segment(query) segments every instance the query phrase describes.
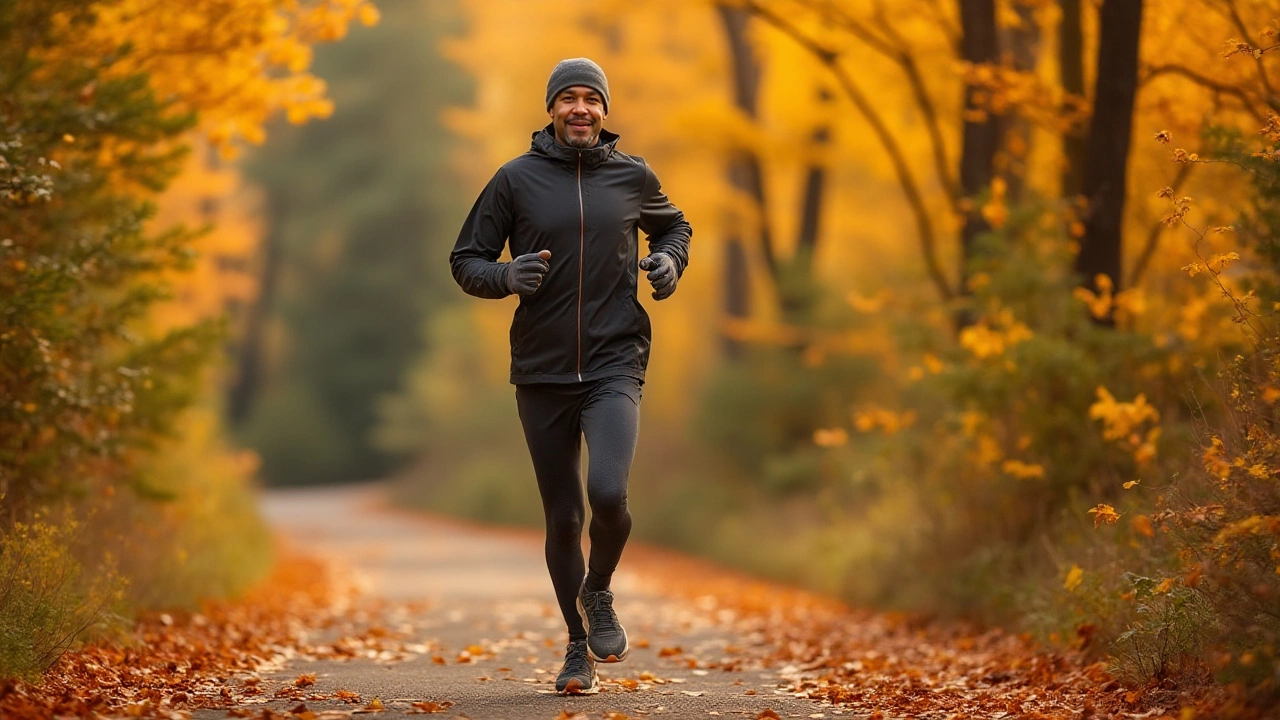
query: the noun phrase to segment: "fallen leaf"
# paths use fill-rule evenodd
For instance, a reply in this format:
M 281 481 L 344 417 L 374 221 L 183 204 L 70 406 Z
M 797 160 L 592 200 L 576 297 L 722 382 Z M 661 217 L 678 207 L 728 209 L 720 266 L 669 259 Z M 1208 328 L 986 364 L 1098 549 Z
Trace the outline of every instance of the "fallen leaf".
M 443 713 L 454 704 L 452 701 L 434 702 L 436 701 L 420 701 L 412 703 L 411 707 L 417 712 L 412 714 L 428 714 Z
M 664 647 L 659 650 L 658 655 L 660 657 L 668 657 L 681 654 L 684 650 L 679 646 L 674 646 L 672 647 Z
M 299 676 L 294 680 L 293 685 L 300 688 L 314 685 L 316 681 L 316 676 L 313 672 L 309 674 L 304 674 Z
M 780 717 L 778 713 L 771 709 L 764 709 L 756 717 L 757 720 L 780 720 Z
M 603 716 L 603 720 L 632 720 L 629 716 L 621 712 L 613 711 L 606 711 Z
M 693 697 L 701 697 L 706 693 L 703 691 L 680 691 L 685 695 Z

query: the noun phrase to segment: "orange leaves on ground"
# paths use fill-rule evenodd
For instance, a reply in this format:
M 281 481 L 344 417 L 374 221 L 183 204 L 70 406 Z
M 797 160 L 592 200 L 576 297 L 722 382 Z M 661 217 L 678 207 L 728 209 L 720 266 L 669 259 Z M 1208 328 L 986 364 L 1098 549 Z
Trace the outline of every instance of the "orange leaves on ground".
M 1094 515 L 1094 527 L 1096 528 L 1104 524 L 1114 524 L 1120 517 L 1112 506 L 1108 504 L 1102 503 L 1089 510 L 1088 513 Z
M 144 652 L 111 645 L 92 645 L 64 655 L 48 672 L 40 686 L 23 683 L 0 684 L 0 716 L 8 720 L 32 720 L 56 716 L 127 715 L 162 697 L 172 704 L 183 704 L 199 697 L 202 704 L 226 707 L 246 699 L 272 695 L 258 676 L 252 674 L 266 659 L 277 658 L 282 647 L 304 648 L 303 635 L 327 624 L 350 597 L 327 566 L 311 559 L 285 555 L 265 584 L 237 603 L 208 603 L 199 614 L 143 616 L 133 632 Z M 315 674 L 304 674 L 293 680 L 285 680 L 275 696 L 301 700 L 301 688 L 314 684 Z M 321 648 L 306 647 L 308 652 L 329 658 Z M 156 679 L 165 681 L 163 696 L 156 691 Z M 350 699 L 340 691 L 334 695 L 335 699 Z M 241 674 L 239 681 L 226 679 Z
M 682 654 L 684 650 L 679 646 L 673 646 L 671 647 L 664 647 L 659 650 L 658 655 L 660 657 L 670 657 Z
M 630 716 L 618 711 L 606 711 L 603 716 L 603 720 L 631 720 Z
M 629 692 L 634 692 L 641 688 L 638 680 L 631 678 L 616 678 L 605 681 L 605 682 L 616 685 Z
M 455 704 L 451 701 L 438 702 L 434 701 L 418 701 L 411 704 L 412 709 L 408 714 L 434 714 L 447 712 L 446 711 Z
M 759 712 L 756 716 L 756 720 L 780 720 L 780 715 L 775 711 L 771 709 L 766 709 Z

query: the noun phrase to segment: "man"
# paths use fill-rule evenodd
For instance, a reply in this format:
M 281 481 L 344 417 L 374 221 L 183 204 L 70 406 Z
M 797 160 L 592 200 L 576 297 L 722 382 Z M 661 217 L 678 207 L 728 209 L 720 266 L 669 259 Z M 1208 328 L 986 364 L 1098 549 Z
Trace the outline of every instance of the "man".
M 629 654 L 628 638 L 614 611 L 610 581 L 632 526 L 627 506 L 627 481 L 636 446 L 641 395 L 651 338 L 649 318 L 637 299 L 638 270 L 645 270 L 657 301 L 671 297 L 687 263 L 691 227 L 661 191 L 657 177 L 643 160 L 617 151 L 618 136 L 601 127 L 609 108 L 609 89 L 603 69 L 589 59 L 577 58 L 558 62 L 547 81 L 546 104 L 551 123 L 533 135 L 531 150 L 502 166 L 481 193 L 464 224 L 450 258 L 454 278 L 467 293 L 487 299 L 521 295 L 511 326 L 511 382 L 515 385 L 518 410 L 533 464 L 546 519 L 546 561 L 569 635 L 565 662 L 555 684 L 558 694 L 587 694 L 599 691 L 595 662 L 619 662 Z M 584 436 L 590 453 L 585 495 L 592 511 L 589 561 L 584 565 L 580 540 L 585 511 L 579 467 L 581 441 Z M 638 260 L 638 229 L 646 234 L 650 253 Z M 497 262 L 506 242 L 514 260 Z

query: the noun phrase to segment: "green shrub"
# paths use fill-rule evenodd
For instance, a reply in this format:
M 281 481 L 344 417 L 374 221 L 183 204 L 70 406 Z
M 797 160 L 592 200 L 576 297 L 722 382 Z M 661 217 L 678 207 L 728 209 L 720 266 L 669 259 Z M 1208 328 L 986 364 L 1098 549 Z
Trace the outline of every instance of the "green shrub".
M 72 549 L 77 543 L 80 526 L 74 522 L 54 523 L 42 515 L 27 523 L 16 523 L 0 537 L 0 677 L 17 677 L 33 681 L 87 632 L 95 628 L 106 628 L 118 619 L 115 611 L 123 595 L 123 583 L 109 555 L 100 557 L 100 566 L 86 568 Z

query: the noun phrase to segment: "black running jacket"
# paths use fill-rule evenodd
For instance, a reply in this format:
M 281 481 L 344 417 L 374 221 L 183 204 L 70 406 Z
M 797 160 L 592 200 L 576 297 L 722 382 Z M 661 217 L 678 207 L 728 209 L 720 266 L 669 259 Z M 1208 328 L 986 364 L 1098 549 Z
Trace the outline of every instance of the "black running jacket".
M 657 177 L 642 159 L 616 151 L 617 135 L 604 130 L 596 147 L 580 150 L 559 144 L 550 125 L 533 134 L 531 150 L 503 165 L 481 193 L 464 224 L 449 259 L 453 276 L 466 293 L 483 298 L 501 298 L 510 294 L 505 287 L 505 264 L 497 261 L 507 241 L 513 256 L 550 250 L 550 268 L 537 292 L 522 296 L 510 329 L 511 363 L 510 381 L 515 384 L 585 382 L 617 374 L 644 380 L 651 340 L 650 320 L 638 300 L 638 229 L 646 234 L 651 252 L 667 253 L 681 275 L 687 264 L 691 227 L 662 192 Z

